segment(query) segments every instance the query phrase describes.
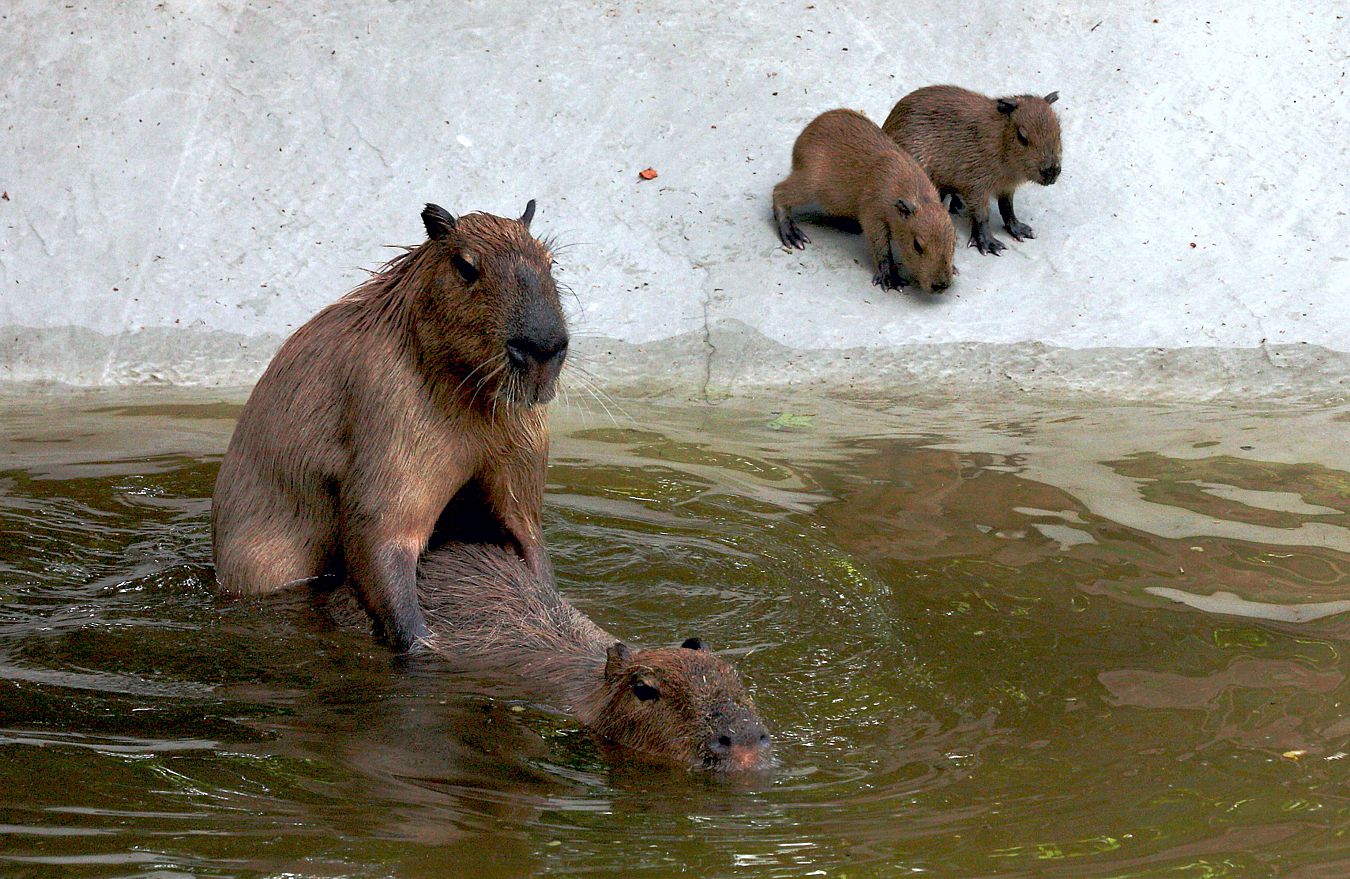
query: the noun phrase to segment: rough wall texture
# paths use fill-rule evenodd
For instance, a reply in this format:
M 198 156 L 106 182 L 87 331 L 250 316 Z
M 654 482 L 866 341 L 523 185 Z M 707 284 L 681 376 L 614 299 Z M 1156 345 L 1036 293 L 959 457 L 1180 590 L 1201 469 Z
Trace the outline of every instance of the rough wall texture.
M 541 201 L 535 229 L 559 236 L 582 358 L 603 382 L 655 378 L 712 396 L 745 383 L 830 380 L 905 386 L 928 377 L 1175 394 L 1339 393 L 1350 369 L 1350 224 L 1345 171 L 1350 132 L 1350 15 L 1335 4 L 1245 2 L 1206 12 L 1191 4 L 968 4 L 827 0 L 781 4 L 703 2 L 420 2 L 67 4 L 10 0 L 0 13 L 0 260 L 0 381 L 249 383 L 284 336 L 391 254 L 380 246 L 420 240 L 420 203 L 517 215 L 530 196 Z M 952 81 L 993 93 L 1059 90 L 1066 145 L 1061 182 L 1023 190 L 1018 209 L 1039 235 L 993 259 L 961 246 L 955 287 L 940 299 L 873 289 L 859 236 L 814 226 L 806 252 L 782 251 L 769 224 L 769 190 L 788 170 L 791 141 L 810 117 L 833 106 L 851 106 L 882 120 L 896 98 L 919 84 Z

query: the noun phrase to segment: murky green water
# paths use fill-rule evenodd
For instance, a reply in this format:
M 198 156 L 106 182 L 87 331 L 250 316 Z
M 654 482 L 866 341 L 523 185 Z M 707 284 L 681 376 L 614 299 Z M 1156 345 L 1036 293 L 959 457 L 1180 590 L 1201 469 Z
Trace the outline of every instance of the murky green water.
M 584 731 L 539 706 L 514 704 L 426 662 L 401 670 L 360 632 L 332 631 L 303 603 L 219 604 L 209 594 L 208 495 L 236 408 L 182 398 L 96 398 L 0 402 L 0 875 L 9 876 L 581 876 L 719 876 L 1338 877 L 1350 874 L 1350 657 L 1350 534 L 1345 411 L 1156 407 L 745 402 L 711 408 L 624 404 L 628 416 L 559 412 L 545 525 L 565 592 L 607 628 L 635 643 L 662 644 L 696 634 L 736 657 L 777 735 L 781 769 L 747 785 L 606 764 Z

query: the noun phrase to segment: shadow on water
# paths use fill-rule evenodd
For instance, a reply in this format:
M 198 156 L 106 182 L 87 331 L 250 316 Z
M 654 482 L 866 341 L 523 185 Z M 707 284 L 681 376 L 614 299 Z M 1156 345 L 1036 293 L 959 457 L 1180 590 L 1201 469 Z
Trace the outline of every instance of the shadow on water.
M 236 406 L 209 400 L 99 399 L 7 403 L 0 440 L 0 870 L 7 875 L 689 875 L 1197 876 L 1339 877 L 1350 868 L 1346 695 L 1350 477 L 1336 458 L 1340 412 L 1086 407 L 1082 411 L 814 402 L 817 416 L 775 420 L 770 406 L 680 409 L 631 402 L 626 425 L 559 413 L 545 522 L 563 589 L 601 624 L 637 644 L 668 644 L 696 634 L 739 663 L 776 735 L 782 765 L 770 778 L 728 783 L 607 760 L 570 720 L 426 659 L 400 668 L 360 630 L 335 629 L 304 600 L 220 603 L 210 595 L 209 494 Z

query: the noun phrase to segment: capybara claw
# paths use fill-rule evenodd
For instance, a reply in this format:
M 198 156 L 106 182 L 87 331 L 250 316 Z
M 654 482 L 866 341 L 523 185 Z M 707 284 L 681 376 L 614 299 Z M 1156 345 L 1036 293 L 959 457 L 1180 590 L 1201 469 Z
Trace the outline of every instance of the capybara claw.
M 1005 249 L 1007 245 L 992 236 L 972 236 L 968 246 L 976 247 L 980 253 L 998 256 Z
M 879 269 L 873 278 L 873 284 L 885 290 L 901 290 L 908 285 L 908 281 L 893 264 L 888 264 Z
M 779 227 L 779 234 L 780 240 L 784 246 L 788 248 L 801 250 L 805 248 L 806 244 L 810 243 L 810 239 L 797 227 L 795 223 L 791 223 Z
M 1006 231 L 1016 240 L 1020 242 L 1026 239 L 1034 239 L 1035 235 L 1031 227 L 1026 224 L 1019 221 L 1012 222 L 1014 223 L 1005 224 Z

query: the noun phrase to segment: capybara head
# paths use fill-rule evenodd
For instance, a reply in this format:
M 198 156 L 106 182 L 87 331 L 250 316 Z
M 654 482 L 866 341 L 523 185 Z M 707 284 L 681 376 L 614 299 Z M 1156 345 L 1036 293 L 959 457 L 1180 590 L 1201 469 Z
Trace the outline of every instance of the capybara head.
M 734 668 L 710 652 L 698 638 L 689 638 L 680 647 L 633 650 L 619 641 L 608 647 L 599 715 L 592 729 L 604 738 L 640 753 L 692 769 L 720 772 L 734 772 L 767 768 L 771 761 L 771 738 Z
M 510 405 L 530 406 L 551 401 L 568 348 L 569 337 L 552 271 L 553 257 L 547 246 L 528 232 L 536 201 L 531 200 L 518 221 L 478 212 L 456 217 L 437 205 L 428 204 L 421 214 L 430 240 L 423 246 L 438 248 L 437 275 L 431 302 L 423 304 L 421 320 L 430 326 L 417 328 L 422 337 L 433 336 L 463 378 L 462 385 L 475 393 L 484 389 Z
M 1024 178 L 1049 186 L 1057 180 L 1061 169 L 1061 142 L 1059 121 L 1051 106 L 1058 98 L 1058 92 L 1052 92 L 1043 98 L 1029 95 L 996 99 L 997 111 L 1005 117 L 1002 146 L 1004 163 Z
M 899 220 L 890 224 L 892 237 L 891 246 L 894 256 L 898 257 L 912 280 L 927 293 L 941 293 L 951 285 L 956 238 L 955 232 L 948 210 L 939 202 L 923 202 L 916 204 L 905 199 L 897 199 L 894 205 Z

